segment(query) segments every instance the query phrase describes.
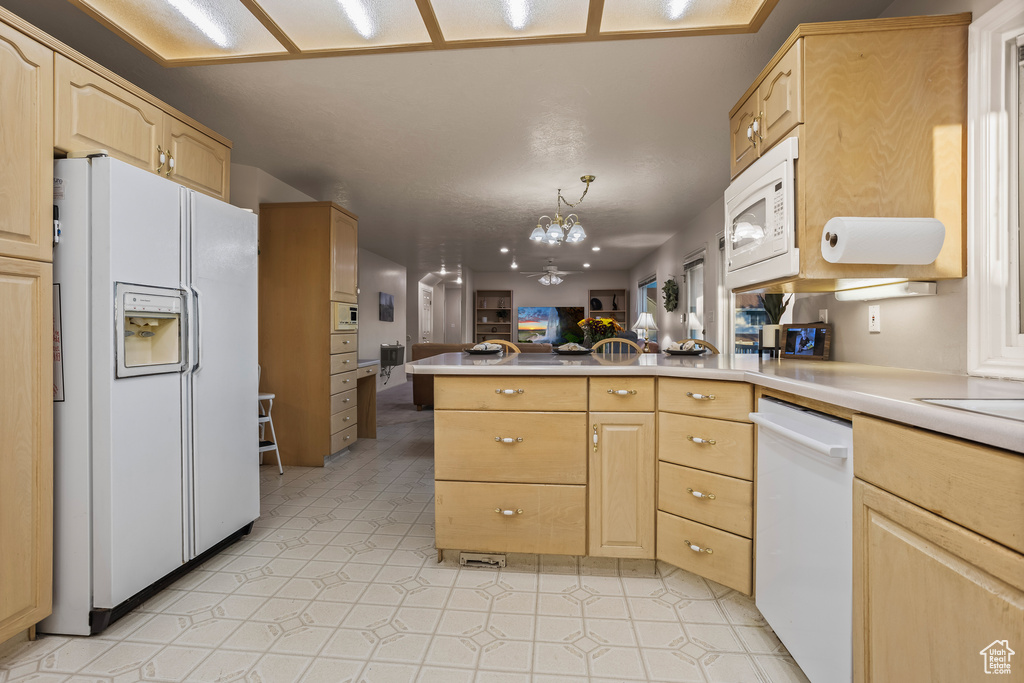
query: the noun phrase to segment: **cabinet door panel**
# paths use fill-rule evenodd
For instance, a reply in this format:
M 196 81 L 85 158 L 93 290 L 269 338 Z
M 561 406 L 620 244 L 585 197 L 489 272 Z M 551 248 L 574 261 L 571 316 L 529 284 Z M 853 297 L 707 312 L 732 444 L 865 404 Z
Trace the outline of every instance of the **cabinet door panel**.
M 590 413 L 591 429 L 597 433 L 597 449 L 591 449 L 589 475 L 589 554 L 593 556 L 654 559 L 655 493 L 655 468 L 654 415 L 649 413 Z
M 953 683 L 986 679 L 981 651 L 998 640 L 1014 645 L 1024 642 L 1024 557 L 858 479 L 854 483 L 854 630 L 854 680 L 858 683 L 898 681 L 902 683 Z M 1010 661 L 1015 671 L 1019 662 Z
M 53 109 L 53 52 L 5 25 L 0 24 L 0 148 L 2 155 L 0 166 L 0 255 L 51 261 Z
M 336 209 L 331 210 L 331 300 L 356 303 L 357 299 L 357 223 L 355 219 Z
M 758 96 L 760 100 L 761 130 L 762 139 L 761 146 L 762 152 L 769 149 L 802 121 L 802 94 L 801 87 L 802 39 L 797 41 L 787 52 L 772 71 L 761 83 L 758 89 Z
M 149 171 L 156 171 L 160 165 L 157 148 L 165 144 L 163 111 L 84 67 L 58 54 L 55 58 L 56 127 L 55 134 L 55 147 L 67 152 L 88 151 L 104 149 L 113 157 Z
M 182 185 L 226 201 L 229 197 L 230 148 L 173 117 L 168 115 L 166 119 L 169 138 L 168 147 L 174 160 L 174 167 L 169 177 Z
M 48 263 L 0 258 L 0 309 L 5 313 L 0 329 L 0 435 L 0 468 L 0 578 L 0 642 L 31 626 L 50 614 L 52 594 L 52 437 L 53 359 L 52 332 L 52 267 Z
M 754 118 L 758 113 L 758 94 L 756 90 L 730 118 L 730 163 L 731 177 L 734 178 L 757 158 L 758 153 L 753 141 L 747 135 L 748 128 L 753 122 Z

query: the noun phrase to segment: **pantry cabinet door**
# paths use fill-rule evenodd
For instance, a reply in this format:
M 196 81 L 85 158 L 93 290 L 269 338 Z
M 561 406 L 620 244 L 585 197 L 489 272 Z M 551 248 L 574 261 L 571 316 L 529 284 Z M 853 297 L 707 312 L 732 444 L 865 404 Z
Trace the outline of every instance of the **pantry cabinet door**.
M 0 255 L 47 261 L 52 260 L 52 175 L 53 121 L 53 52 L 4 24 L 0 24 L 0 155 Z
M 165 145 L 164 112 L 116 84 L 58 54 L 55 58 L 55 81 L 56 105 L 55 147 L 65 152 L 87 152 L 103 149 L 112 157 L 149 171 L 164 170 L 165 163 L 161 161 L 158 149 Z
M 741 106 L 730 118 L 730 163 L 731 177 L 734 178 L 752 163 L 759 156 L 752 137 L 748 137 L 748 129 L 753 125 L 754 119 L 758 114 L 758 94 L 756 89 Z
M 0 443 L 0 643 L 35 624 L 50 614 L 52 595 L 52 546 L 53 472 L 52 468 L 53 410 L 53 292 L 51 263 L 0 257 L 0 311 L 4 311 L 0 334 Z
M 357 237 L 357 219 L 337 209 L 331 208 L 331 230 L 330 234 L 331 250 L 331 300 L 335 301 L 357 303 L 357 284 L 358 280 L 357 263 L 358 235 Z
M 762 154 L 782 139 L 803 120 L 801 80 L 802 54 L 803 39 L 800 39 L 788 50 L 775 67 L 762 81 L 758 89 L 758 97 L 760 101 L 760 147 Z
M 229 200 L 230 158 L 230 148 L 172 116 L 166 115 L 166 126 L 169 138 L 167 144 L 174 166 L 166 173 L 171 179 L 187 187 L 225 201 Z

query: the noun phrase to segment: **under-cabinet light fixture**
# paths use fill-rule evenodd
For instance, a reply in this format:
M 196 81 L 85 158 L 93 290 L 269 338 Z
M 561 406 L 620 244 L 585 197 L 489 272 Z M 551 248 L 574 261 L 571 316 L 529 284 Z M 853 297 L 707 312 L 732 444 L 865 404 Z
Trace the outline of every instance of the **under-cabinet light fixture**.
M 893 298 L 899 298 L 936 295 L 937 291 L 937 286 L 935 282 L 905 281 L 871 286 L 863 286 L 836 291 L 835 298 L 839 301 L 862 301 Z

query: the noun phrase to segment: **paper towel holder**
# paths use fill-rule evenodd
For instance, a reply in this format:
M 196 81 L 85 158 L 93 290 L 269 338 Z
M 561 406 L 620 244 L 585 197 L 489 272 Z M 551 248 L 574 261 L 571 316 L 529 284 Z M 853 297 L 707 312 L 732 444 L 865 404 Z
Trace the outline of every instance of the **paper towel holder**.
M 946 229 L 942 222 L 932 217 L 832 217 L 823 228 L 821 247 L 822 258 L 831 263 L 853 264 L 908 265 L 926 265 L 932 263 L 938 258 L 945 240 Z M 895 233 L 902 233 L 903 240 L 880 242 L 877 233 L 881 233 L 888 237 Z

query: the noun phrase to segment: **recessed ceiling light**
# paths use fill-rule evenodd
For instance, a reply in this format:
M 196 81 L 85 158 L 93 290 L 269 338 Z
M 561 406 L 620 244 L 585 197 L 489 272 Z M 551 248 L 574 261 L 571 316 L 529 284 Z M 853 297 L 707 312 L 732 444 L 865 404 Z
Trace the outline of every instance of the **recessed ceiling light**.
M 508 253 L 509 251 L 510 250 L 506 247 L 502 247 L 500 250 L 501 253 Z
M 683 15 L 692 3 L 692 0 L 670 0 L 668 7 L 668 14 L 670 19 L 675 20 L 683 16 Z
M 442 275 L 442 276 L 447 274 L 444 264 L 442 264 L 439 274 Z
M 355 29 L 363 38 L 368 39 L 372 38 L 376 32 L 373 22 L 362 0 L 339 0 L 343 10 L 349 20 Z
M 456 280 L 455 282 L 458 284 L 462 284 L 463 281 L 461 275 L 459 275 Z
M 527 0 L 506 0 L 506 18 L 510 27 L 517 31 L 522 30 L 528 22 L 529 18 L 529 5 Z
M 220 47 L 225 48 L 229 46 L 230 42 L 227 36 L 204 11 L 190 0 L 168 0 L 169 4 L 212 41 Z
M 511 264 L 511 268 L 513 269 L 517 269 L 518 267 L 518 265 L 514 259 L 513 262 Z
M 592 246 L 592 251 L 596 252 L 601 250 L 602 249 L 598 246 L 594 246 L 593 248 Z
M 584 263 L 583 266 L 585 268 L 589 268 L 590 266 L 590 264 L 588 263 Z

